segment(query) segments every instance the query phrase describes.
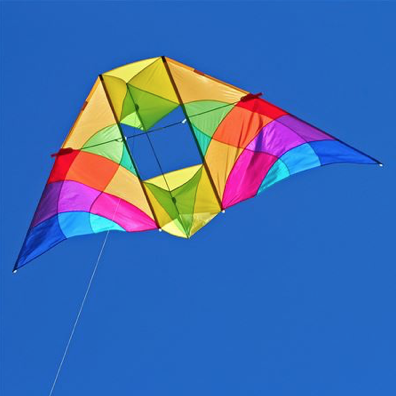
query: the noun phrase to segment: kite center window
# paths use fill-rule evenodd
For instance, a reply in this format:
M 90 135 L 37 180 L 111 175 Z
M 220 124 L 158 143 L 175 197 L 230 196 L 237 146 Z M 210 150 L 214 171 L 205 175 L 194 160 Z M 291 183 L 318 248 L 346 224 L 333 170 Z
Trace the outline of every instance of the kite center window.
M 177 108 L 160 121 L 146 132 L 136 128 L 123 124 L 121 126 L 124 134 L 127 138 L 127 142 L 134 161 L 141 178 L 146 180 L 159 175 L 188 167 L 202 163 L 200 154 L 192 132 L 181 109 Z

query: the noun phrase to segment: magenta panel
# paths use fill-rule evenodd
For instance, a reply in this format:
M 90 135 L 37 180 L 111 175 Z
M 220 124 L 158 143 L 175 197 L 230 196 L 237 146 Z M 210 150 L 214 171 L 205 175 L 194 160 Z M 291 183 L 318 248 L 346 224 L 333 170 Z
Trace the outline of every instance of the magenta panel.
M 238 159 L 228 178 L 225 189 L 222 202 L 222 206 L 226 208 L 246 199 L 255 196 L 265 176 L 271 167 L 276 162 L 277 157 L 265 153 L 257 152 L 253 152 L 249 150 L 245 150 Z
M 58 212 L 80 211 L 89 212 L 92 204 L 95 200 L 100 194 L 100 192 L 92 188 L 80 183 L 73 181 L 64 181 L 59 197 Z
M 135 206 L 119 198 L 109 194 L 102 193 L 92 206 L 91 213 L 99 215 L 113 221 L 129 232 L 150 230 L 158 228 L 155 222 L 143 212 Z

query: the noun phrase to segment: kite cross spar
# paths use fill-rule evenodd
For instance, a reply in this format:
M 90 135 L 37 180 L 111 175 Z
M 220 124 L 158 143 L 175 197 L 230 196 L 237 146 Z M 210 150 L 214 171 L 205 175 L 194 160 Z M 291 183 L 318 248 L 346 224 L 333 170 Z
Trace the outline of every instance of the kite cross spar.
M 181 238 L 189 238 L 227 208 L 258 195 L 274 184 L 296 173 L 333 163 L 352 163 L 382 165 L 379 161 L 369 156 L 261 98 L 261 94 L 254 94 L 218 80 L 195 69 L 166 57 L 158 57 L 135 62 L 103 73 L 96 81 L 60 150 L 54 156 L 55 162 L 14 267 L 14 272 L 61 242 L 74 236 L 111 231 L 133 232 L 159 229 Z M 196 165 L 165 173 L 150 139 L 150 134 L 178 125 L 187 123 L 201 160 Z M 160 170 L 158 176 L 148 179 L 142 178 L 127 141 L 143 134 L 147 137 Z M 178 122 L 160 128 L 157 123 L 177 109 L 182 110 L 184 117 Z M 69 345 L 92 281 L 92 276 L 69 341 Z M 139 132 L 132 136 L 125 136 L 124 127 L 132 127 Z M 54 386 L 67 351 L 67 347 L 53 386 Z M 100 260 L 99 256 L 93 275 Z

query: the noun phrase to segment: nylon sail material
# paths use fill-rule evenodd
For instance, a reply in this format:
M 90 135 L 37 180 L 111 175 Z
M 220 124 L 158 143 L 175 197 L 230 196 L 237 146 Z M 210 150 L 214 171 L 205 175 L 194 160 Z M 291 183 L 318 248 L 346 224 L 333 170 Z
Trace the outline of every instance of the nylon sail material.
M 259 194 L 277 182 L 302 171 L 333 163 L 379 164 L 379 162 L 263 99 L 171 59 L 159 57 L 136 62 L 104 73 L 95 83 L 58 154 L 19 255 L 15 268 L 21 267 L 62 241 L 75 236 L 112 230 L 124 232 L 146 231 L 160 228 L 175 236 L 188 238 L 211 221 L 220 211 Z M 127 126 L 139 129 L 144 132 L 152 129 L 165 117 L 178 108 L 182 109 L 202 159 L 201 164 L 159 175 L 148 180 L 142 180 L 126 142 L 123 127 Z

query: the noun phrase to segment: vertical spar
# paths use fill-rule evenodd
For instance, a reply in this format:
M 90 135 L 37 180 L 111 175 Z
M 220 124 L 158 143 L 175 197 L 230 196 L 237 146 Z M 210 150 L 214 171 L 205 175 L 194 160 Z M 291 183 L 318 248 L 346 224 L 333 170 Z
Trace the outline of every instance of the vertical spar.
M 189 118 L 177 86 L 174 80 L 166 60 L 166 56 L 160 56 L 163 62 L 176 95 L 192 134 L 201 158 L 204 167 L 211 185 L 218 202 L 220 209 L 223 210 L 221 200 L 216 187 L 215 186 L 211 174 L 209 170 L 204 156 L 196 137 L 190 120 Z
M 119 122 L 111 100 L 108 93 L 102 74 L 100 74 L 99 77 L 102 83 L 108 102 L 110 106 L 116 123 L 120 134 L 124 144 L 127 150 L 132 163 L 135 168 L 139 182 L 151 211 L 156 224 L 159 229 L 161 229 L 160 225 L 148 196 L 137 167 L 135 162 L 131 153 L 125 137 Z

